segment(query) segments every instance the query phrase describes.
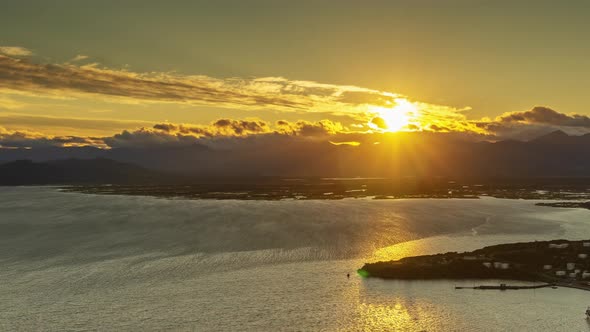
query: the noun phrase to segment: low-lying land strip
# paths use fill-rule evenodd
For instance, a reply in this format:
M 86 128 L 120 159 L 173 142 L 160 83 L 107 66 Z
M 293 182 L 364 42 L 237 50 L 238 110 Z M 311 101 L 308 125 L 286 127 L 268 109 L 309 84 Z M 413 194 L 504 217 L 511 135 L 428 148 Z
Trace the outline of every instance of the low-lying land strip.
M 495 245 L 465 253 L 450 252 L 442 254 L 410 257 L 395 261 L 368 263 L 357 271 L 362 277 L 374 277 L 388 279 L 498 279 L 532 281 L 554 284 L 558 286 L 590 290 L 590 240 L 579 241 L 555 240 L 553 241 L 542 241 Z

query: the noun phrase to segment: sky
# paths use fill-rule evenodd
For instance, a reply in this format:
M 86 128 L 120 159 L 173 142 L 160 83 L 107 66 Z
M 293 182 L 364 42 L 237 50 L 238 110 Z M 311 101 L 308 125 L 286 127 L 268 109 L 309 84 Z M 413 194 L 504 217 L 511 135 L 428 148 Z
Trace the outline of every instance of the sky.
M 590 45 L 588 41 L 590 5 L 587 1 L 361 1 L 129 1 L 3 0 L 0 15 L 0 146 L 9 147 L 17 142 L 63 138 L 50 144 L 104 144 L 102 138 L 124 133 L 200 137 L 256 135 L 272 133 L 300 136 L 321 136 L 324 140 L 335 134 L 416 131 L 466 133 L 485 139 L 525 139 L 557 128 L 575 135 L 590 131 L 587 87 L 590 83 Z

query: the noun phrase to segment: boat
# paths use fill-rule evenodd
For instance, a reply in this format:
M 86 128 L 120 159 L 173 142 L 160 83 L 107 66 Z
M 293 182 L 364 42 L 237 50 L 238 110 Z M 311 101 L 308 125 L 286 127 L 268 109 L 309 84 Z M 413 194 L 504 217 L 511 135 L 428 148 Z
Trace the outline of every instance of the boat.
M 590 317 L 590 306 L 588 306 L 588 307 L 585 313 L 586 313 L 586 318 L 589 319 Z

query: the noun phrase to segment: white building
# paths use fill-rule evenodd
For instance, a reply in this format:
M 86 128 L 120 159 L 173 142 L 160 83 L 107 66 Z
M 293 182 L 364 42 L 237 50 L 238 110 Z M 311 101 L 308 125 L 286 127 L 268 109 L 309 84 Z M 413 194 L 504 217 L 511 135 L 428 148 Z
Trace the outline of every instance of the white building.
M 551 270 L 552 269 L 552 265 L 544 265 L 543 268 L 545 270 Z
M 485 267 L 490 268 L 492 267 L 492 263 L 490 262 L 485 262 L 483 263 L 482 263 Z
M 501 263 L 501 269 L 509 269 L 510 266 L 509 263 Z
M 585 279 L 590 278 L 590 272 L 584 271 L 582 274 L 582 278 Z
M 571 273 L 569 273 L 569 277 L 572 278 L 576 278 L 577 274 L 578 273 L 573 272 Z
M 497 269 L 501 268 L 502 263 L 500 262 L 493 262 L 494 269 L 495 268 L 499 268 Z
M 590 242 L 583 242 L 583 247 L 590 247 Z
M 565 276 L 566 274 L 566 272 L 562 270 L 558 270 L 560 271 L 556 271 L 555 274 L 557 276 Z
M 559 244 L 555 243 L 550 243 L 549 246 L 549 248 L 563 249 L 568 247 L 569 245 L 569 243 L 563 243 Z
M 569 270 L 574 270 L 575 266 L 575 263 L 570 263 L 572 262 L 566 264 L 566 269 Z
M 582 259 L 586 259 L 588 256 L 588 255 L 584 253 L 580 253 L 579 255 L 578 253 L 578 257 Z

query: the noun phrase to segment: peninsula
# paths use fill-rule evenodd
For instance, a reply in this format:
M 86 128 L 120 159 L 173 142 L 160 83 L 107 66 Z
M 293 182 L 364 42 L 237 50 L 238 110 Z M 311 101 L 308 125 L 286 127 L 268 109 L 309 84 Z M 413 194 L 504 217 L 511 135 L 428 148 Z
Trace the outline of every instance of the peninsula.
M 590 201 L 571 201 L 569 202 L 546 202 L 538 203 L 535 205 L 540 206 L 556 207 L 563 208 L 580 208 L 589 209 L 590 211 Z
M 553 241 L 539 241 L 524 243 L 505 244 L 490 246 L 470 252 L 450 252 L 442 254 L 409 257 L 395 261 L 368 263 L 358 270 L 359 276 L 391 279 L 503 279 L 544 282 L 564 286 L 590 290 L 590 240 L 578 241 L 555 240 Z

